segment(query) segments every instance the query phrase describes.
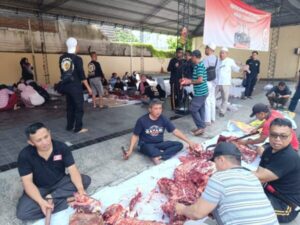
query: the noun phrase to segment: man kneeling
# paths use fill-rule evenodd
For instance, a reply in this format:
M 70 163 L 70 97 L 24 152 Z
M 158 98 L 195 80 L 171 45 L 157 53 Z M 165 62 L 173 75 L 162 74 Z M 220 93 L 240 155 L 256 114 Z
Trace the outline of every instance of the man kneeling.
M 50 132 L 42 123 L 36 123 L 31 125 L 26 129 L 26 133 L 29 145 L 20 152 L 18 159 L 18 168 L 24 189 L 24 192 L 18 203 L 17 210 L 17 218 L 24 220 L 34 220 L 43 218 L 46 214 L 47 209 L 51 209 L 54 213 L 65 209 L 68 207 L 67 198 L 73 196 L 74 191 L 82 195 L 86 194 L 85 190 L 91 182 L 90 177 L 80 174 L 76 166 L 71 152 L 67 146 L 63 143 L 58 141 L 52 140 Z M 68 169 L 69 175 L 66 175 L 65 168 Z
M 179 142 L 175 141 L 164 141 L 163 137 L 165 129 L 169 132 L 174 134 L 175 136 L 184 141 L 193 149 L 196 145 L 188 139 L 182 132 L 175 128 L 175 127 L 166 117 L 162 115 L 162 103 L 157 100 L 153 100 L 149 106 L 149 113 L 139 118 L 136 123 L 131 140 L 129 149 L 123 157 L 127 160 L 132 153 L 137 142 L 139 139 L 140 152 L 148 156 L 152 159 L 155 164 L 159 164 L 161 160 L 167 160 L 173 156 L 183 148 L 183 144 Z

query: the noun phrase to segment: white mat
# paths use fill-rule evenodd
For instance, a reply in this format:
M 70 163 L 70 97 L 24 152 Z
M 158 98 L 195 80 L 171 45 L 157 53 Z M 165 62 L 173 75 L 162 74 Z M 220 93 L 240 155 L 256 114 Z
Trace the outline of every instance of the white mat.
M 158 166 L 154 166 L 143 172 L 115 186 L 107 186 L 91 196 L 101 201 L 104 209 L 114 203 L 121 203 L 125 207 L 127 207 L 131 198 L 135 195 L 137 188 L 142 192 L 143 197 L 141 202 L 136 205 L 135 209 L 138 213 L 138 218 L 145 220 L 152 220 L 168 222 L 168 217 L 163 218 L 163 213 L 160 206 L 167 200 L 163 194 L 157 193 L 151 194 L 151 191 L 155 189 L 158 180 L 163 177 L 172 178 L 174 170 L 180 163 L 178 157 L 186 154 L 186 152 L 182 152 L 173 158 L 164 162 Z M 74 211 L 70 208 L 60 212 L 53 215 L 52 214 L 51 225 L 68 225 L 70 217 Z M 251 170 L 256 170 L 258 166 L 260 159 L 258 158 L 250 165 L 244 162 L 243 165 L 244 166 Z M 203 143 L 204 147 L 216 143 L 218 136 L 217 136 Z M 229 136 L 229 135 L 240 136 L 242 135 L 239 133 L 223 132 L 222 135 Z M 44 225 L 44 221 L 43 219 L 32 224 L 34 225 Z M 201 225 L 206 218 L 197 222 Z

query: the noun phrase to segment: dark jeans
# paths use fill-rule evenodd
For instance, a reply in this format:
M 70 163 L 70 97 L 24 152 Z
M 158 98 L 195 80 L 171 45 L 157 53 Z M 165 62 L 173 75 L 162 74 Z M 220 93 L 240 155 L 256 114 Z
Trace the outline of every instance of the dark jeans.
M 291 100 L 289 107 L 289 111 L 294 112 L 297 106 L 297 104 L 300 98 L 300 84 L 297 88 L 295 93 Z
M 190 107 L 190 111 L 195 124 L 198 127 L 196 128 L 203 129 L 206 127 L 205 122 L 205 101 L 207 97 L 208 96 L 194 96 L 191 102 Z
M 67 130 L 73 130 L 74 128 L 74 132 L 79 132 L 82 128 L 82 121 L 84 112 L 83 107 L 84 101 L 83 94 L 83 90 L 81 84 L 67 84 L 64 88 L 64 92 L 66 96 L 67 108 Z
M 62 178 L 59 182 L 52 187 L 48 188 L 39 188 L 40 193 L 42 197 L 46 197 L 49 193 L 52 196 L 54 204 L 54 209 L 53 213 L 61 211 L 67 208 L 68 206 L 67 202 L 67 198 L 73 196 L 74 192 L 78 192 L 76 188 L 72 182 L 70 177 L 71 176 L 67 175 Z M 18 219 L 23 220 L 35 220 L 40 219 L 45 217 L 39 205 L 24 192 L 18 202 L 16 215 Z M 81 175 L 84 188 L 86 189 L 90 184 L 92 182 L 90 177 L 86 175 Z
M 265 192 L 273 207 L 278 219 L 279 223 L 288 223 L 292 221 L 297 217 L 298 213 L 298 211 L 296 211 L 284 202 L 281 200 L 277 198 L 277 197 L 266 191 L 267 192 Z
M 164 142 L 148 144 L 146 143 L 141 144 L 140 147 L 140 152 L 151 158 L 153 158 L 161 156 L 162 160 L 166 160 L 170 158 L 180 151 L 183 147 L 183 144 L 179 142 L 175 141 L 164 141 Z
M 171 91 L 171 106 L 172 110 L 173 110 L 178 107 L 180 107 L 181 101 L 182 103 L 182 98 L 183 92 L 180 88 L 180 84 L 179 81 L 174 81 L 176 82 L 172 82 L 170 83 Z
M 289 99 L 290 98 L 280 98 L 272 96 L 270 96 L 272 97 L 268 96 L 268 99 L 271 106 L 272 108 L 274 105 L 274 103 L 278 104 L 282 104 L 280 105 L 285 106 Z
M 245 97 L 249 97 L 253 94 L 252 93 L 257 81 L 257 75 L 246 75 L 246 82 L 245 93 Z

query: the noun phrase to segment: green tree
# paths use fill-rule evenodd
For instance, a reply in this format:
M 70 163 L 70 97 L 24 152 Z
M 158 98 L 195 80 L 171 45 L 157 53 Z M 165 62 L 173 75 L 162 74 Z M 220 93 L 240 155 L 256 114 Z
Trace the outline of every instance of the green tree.
M 179 41 L 180 37 L 169 37 L 167 40 L 168 47 L 170 50 L 174 50 L 178 47 L 184 48 L 182 47 L 184 47 Z M 192 39 L 189 37 L 188 36 L 186 43 L 186 50 L 191 50 L 192 48 Z
M 132 33 L 133 32 L 129 30 L 125 30 L 123 29 L 117 28 L 115 32 L 115 37 L 117 42 L 122 42 L 126 43 L 131 42 L 139 42 L 138 38 Z

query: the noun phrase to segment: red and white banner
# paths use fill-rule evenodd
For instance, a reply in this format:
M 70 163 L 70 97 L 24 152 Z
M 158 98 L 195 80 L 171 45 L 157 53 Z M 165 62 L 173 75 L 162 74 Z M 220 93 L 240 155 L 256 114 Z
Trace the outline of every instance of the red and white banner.
M 271 19 L 271 13 L 260 10 L 246 4 L 239 0 L 206 0 L 204 31 L 204 44 L 208 44 L 213 43 L 221 47 L 225 47 L 243 49 L 247 49 L 263 51 L 269 51 L 269 45 L 270 27 Z

